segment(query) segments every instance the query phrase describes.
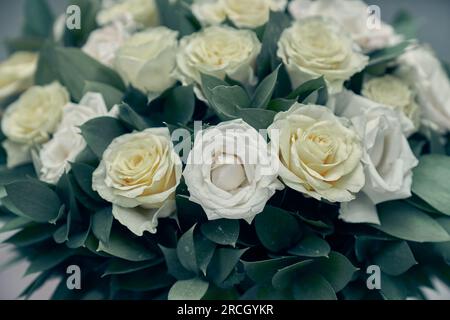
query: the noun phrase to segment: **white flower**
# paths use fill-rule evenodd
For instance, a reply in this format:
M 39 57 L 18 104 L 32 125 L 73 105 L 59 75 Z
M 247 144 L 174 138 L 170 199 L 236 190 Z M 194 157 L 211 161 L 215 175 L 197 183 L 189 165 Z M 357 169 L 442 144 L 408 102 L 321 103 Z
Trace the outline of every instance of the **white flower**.
M 61 176 L 70 169 L 70 162 L 74 162 L 77 156 L 86 146 L 86 142 L 82 136 L 79 127 L 89 120 L 98 117 L 108 115 L 108 111 L 103 98 L 101 94 L 87 92 L 78 104 L 70 103 L 65 106 L 63 112 L 62 120 L 51 140 L 44 144 L 39 154 L 40 179 L 48 183 L 56 184 Z
M 384 105 L 391 108 L 400 110 L 412 124 L 412 130 L 407 132 L 407 136 L 416 131 L 420 125 L 420 118 L 421 114 L 419 106 L 416 102 L 414 93 L 408 85 L 408 84 L 403 81 L 399 78 L 391 75 L 385 75 L 385 76 L 373 78 L 365 82 L 361 93 L 363 96 L 373 101 Z
M 283 188 L 281 182 L 277 181 L 276 157 L 270 152 L 266 141 L 256 130 L 240 119 L 221 123 L 217 126 L 200 131 L 195 138 L 194 146 L 189 155 L 184 174 L 186 184 L 190 193 L 190 200 L 201 205 L 205 211 L 209 220 L 224 218 L 229 219 L 244 219 L 249 222 L 264 209 L 266 203 L 273 195 L 275 191 Z
M 354 201 L 342 204 L 340 217 L 347 222 L 358 223 L 380 223 L 376 212 L 375 205 L 387 201 L 411 197 L 412 169 L 417 166 L 418 161 L 411 150 L 407 140 L 402 132 L 402 128 L 399 124 L 401 112 L 378 104 L 365 98 L 346 91 L 337 100 L 337 107 L 339 115 L 349 118 L 358 134 L 362 138 L 364 151 L 362 159 L 364 167 L 366 182 L 361 192 Z
M 341 25 L 346 32 L 350 34 L 354 41 L 366 51 L 370 51 L 394 45 L 401 41 L 401 37 L 395 34 L 394 29 L 387 24 L 382 22 L 376 15 L 373 15 L 368 6 L 361 0 L 295 0 L 289 3 L 289 11 L 294 18 L 298 20 L 313 16 L 322 16 L 331 18 Z
M 279 41 L 277 54 L 282 60 L 289 74 L 292 84 L 294 88 L 309 80 L 319 77 L 323 75 L 326 81 L 331 94 L 337 93 L 341 91 L 343 87 L 343 83 L 356 73 L 364 69 L 368 62 L 368 57 L 356 51 L 353 42 L 334 21 L 321 18 L 306 18 L 294 23 L 291 27 L 284 30 Z
M 31 160 L 29 152 L 32 146 L 41 144 L 49 140 L 50 136 L 56 129 L 61 119 L 64 107 L 69 100 L 69 95 L 66 89 L 56 82 L 49 85 L 32 87 L 22 94 L 18 100 L 9 106 L 3 116 L 1 126 L 3 132 L 8 139 L 3 144 L 8 156 L 7 165 L 11 167 L 24 163 Z
M 177 55 L 177 75 L 184 84 L 201 83 L 201 73 L 211 75 L 223 79 L 227 76 L 244 84 L 254 82 L 254 68 L 256 60 L 261 48 L 261 45 L 255 33 L 249 30 L 239 30 L 229 27 L 212 26 L 184 38 L 180 42 L 180 49 Z
M 114 22 L 120 22 L 127 26 L 136 25 L 143 27 L 148 27 L 157 26 L 159 23 L 159 14 L 155 0 L 121 0 L 117 1 L 104 1 L 103 9 L 97 14 L 97 23 L 102 26 Z
M 192 10 L 197 19 L 204 25 L 217 25 L 222 23 L 228 18 L 234 25 L 240 28 L 255 28 L 264 25 L 269 19 L 270 11 L 281 11 L 285 9 L 288 0 L 196 0 L 192 6 Z
M 137 33 L 130 37 L 116 52 L 116 57 L 114 63 L 115 68 L 126 82 L 146 93 L 160 93 L 171 87 L 176 81 L 172 74 L 176 65 L 176 56 L 178 44 L 177 37 L 178 33 L 165 27 L 157 27 Z
M 0 101 L 13 95 L 21 92 L 27 89 L 33 85 L 33 78 L 37 65 L 38 55 L 30 52 L 17 52 L 12 55 L 6 60 L 0 63 Z
M 400 67 L 398 74 L 414 88 L 422 113 L 423 118 L 436 124 L 442 132 L 450 131 L 450 82 L 448 77 L 440 62 L 430 48 L 418 46 L 410 49 L 399 59 Z
M 350 201 L 355 198 L 354 194 L 360 191 L 364 184 L 365 179 L 361 162 L 362 150 L 359 138 L 356 133 L 343 118 L 338 118 L 326 107 L 314 105 L 304 105 L 296 103 L 288 111 L 277 113 L 274 122 L 268 129 L 273 147 L 277 151 L 281 163 L 279 173 L 282 180 L 288 187 L 308 195 L 318 200 L 323 198 L 331 202 L 343 202 Z
M 98 192 L 101 197 L 113 204 L 113 214 L 116 219 L 136 235 L 141 236 L 145 230 L 156 234 L 157 219 L 170 216 L 175 211 L 175 204 L 174 195 L 182 174 L 182 162 L 174 150 L 170 137 L 170 131 L 166 128 L 151 128 L 140 132 L 123 135 L 113 140 L 104 153 L 99 167 L 94 171 L 92 186 L 93 190 Z
M 114 23 L 93 31 L 90 35 L 86 43 L 83 47 L 82 50 L 87 54 L 98 61 L 108 66 L 112 66 L 113 61 L 117 50 L 125 41 L 129 37 L 129 33 L 125 29 L 123 25 L 119 23 Z

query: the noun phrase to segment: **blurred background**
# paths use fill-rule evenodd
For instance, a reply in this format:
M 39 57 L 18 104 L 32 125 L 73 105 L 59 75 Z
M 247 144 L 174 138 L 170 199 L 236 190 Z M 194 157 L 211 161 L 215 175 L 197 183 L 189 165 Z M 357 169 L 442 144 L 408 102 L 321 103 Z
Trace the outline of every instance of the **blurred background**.
M 418 38 L 423 42 L 431 45 L 441 59 L 450 62 L 450 42 L 449 38 L 450 26 L 450 0 L 445 0 L 365 0 L 368 5 L 378 5 L 381 9 L 381 19 L 387 22 L 391 22 L 396 13 L 401 10 L 406 10 L 413 16 L 418 25 Z M 22 23 L 23 0 L 0 0 L 0 44 L 5 39 L 14 37 L 20 34 Z M 24 262 L 4 271 L 0 271 L 0 300 L 5 299 L 15 299 L 26 286 L 33 279 L 33 275 L 22 278 L 28 264 Z M 426 290 L 425 293 L 430 299 L 450 299 L 450 294 L 449 289 L 436 282 L 436 287 L 437 291 Z M 56 282 L 51 282 L 32 296 L 33 299 L 46 299 L 50 296 L 57 284 Z M 48 0 L 56 14 L 62 13 L 65 9 L 70 1 L 58 0 Z M 13 254 L 8 247 L 0 244 L 0 265 L 11 258 Z M 5 49 L 2 44 L 0 47 L 0 60 L 3 60 L 7 54 Z M 0 240 L 5 238 L 9 235 L 0 235 Z

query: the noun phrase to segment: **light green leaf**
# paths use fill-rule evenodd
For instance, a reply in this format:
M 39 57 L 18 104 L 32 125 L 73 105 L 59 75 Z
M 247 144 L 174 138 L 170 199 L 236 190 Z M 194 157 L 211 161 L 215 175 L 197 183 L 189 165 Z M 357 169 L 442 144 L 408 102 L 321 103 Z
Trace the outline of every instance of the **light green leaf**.
M 201 300 L 206 293 L 209 287 L 209 283 L 203 280 L 198 278 L 193 279 L 177 281 L 172 287 L 169 292 L 168 297 L 169 300 Z
M 293 285 L 293 294 L 295 299 L 300 300 L 337 300 L 337 298 L 333 288 L 327 280 L 319 274 L 313 273 L 311 274 L 304 274 L 299 276 Z
M 428 215 L 415 207 L 401 201 L 386 202 L 378 206 L 378 214 L 382 225 L 373 225 L 373 227 L 400 239 L 418 242 L 441 242 L 450 241 L 450 236 L 439 223 Z
M 200 226 L 201 230 L 204 235 L 210 240 L 218 244 L 235 246 L 237 240 L 239 236 L 239 232 L 240 228 L 238 220 L 221 219 L 219 220 L 210 221 Z
M 389 47 L 375 51 L 370 54 L 370 58 L 369 62 L 368 67 L 373 67 L 390 61 L 398 57 L 402 54 L 403 54 L 406 48 L 410 45 L 410 41 L 404 41 L 399 44 Z

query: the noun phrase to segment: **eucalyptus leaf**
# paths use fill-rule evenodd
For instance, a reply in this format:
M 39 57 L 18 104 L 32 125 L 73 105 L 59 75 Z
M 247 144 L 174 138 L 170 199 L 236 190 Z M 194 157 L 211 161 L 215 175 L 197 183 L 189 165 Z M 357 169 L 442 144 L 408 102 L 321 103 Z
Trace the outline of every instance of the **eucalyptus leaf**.
M 31 262 L 25 273 L 27 275 L 35 273 L 44 271 L 52 268 L 58 265 L 70 257 L 75 253 L 73 250 L 69 250 L 66 246 L 56 246 L 50 250 L 46 250 L 41 252 L 31 259 Z
M 12 244 L 17 247 L 21 247 L 33 245 L 51 238 L 53 233 L 55 230 L 55 226 L 47 224 L 37 224 L 30 226 L 26 227 L 9 238 L 4 241 L 6 243 Z
M 176 249 L 168 248 L 161 246 L 160 247 L 160 248 L 163 253 L 169 274 L 176 278 L 178 280 L 184 280 L 189 279 L 195 276 L 195 273 L 188 270 L 183 267 L 178 258 L 177 251 Z
M 196 225 L 195 225 L 184 234 L 180 237 L 177 247 L 177 254 L 180 262 L 184 268 L 192 272 L 196 273 L 198 272 L 198 268 L 196 255 L 194 241 L 194 233 Z
M 123 274 L 132 273 L 141 270 L 146 269 L 159 264 L 163 262 L 163 258 L 156 258 L 156 259 L 145 261 L 135 262 L 131 262 L 126 260 L 118 259 L 111 259 L 108 264 L 105 271 L 102 276 L 103 277 L 111 275 Z
M 94 200 L 98 201 L 102 201 L 98 193 L 92 190 L 92 175 L 95 170 L 95 168 L 83 163 L 72 163 L 71 168 L 75 179 L 82 190 Z
M 312 234 L 306 234 L 304 238 L 300 240 L 298 244 L 293 247 L 288 251 L 290 254 L 307 257 L 327 257 L 330 252 L 330 247 L 327 242 L 323 239 L 311 233 Z
M 24 20 L 23 33 L 25 36 L 32 37 L 43 38 L 44 39 L 52 36 L 54 17 L 52 12 L 46 0 L 25 0 L 24 3 L 24 13 L 25 17 Z
M 252 108 L 266 108 L 274 92 L 278 77 L 280 66 L 263 80 L 261 82 L 256 89 L 250 104 Z
M 313 273 L 311 274 L 304 274 L 299 276 L 293 285 L 293 295 L 296 300 L 337 300 L 337 298 L 333 288 L 327 280 L 319 274 Z
M 306 267 L 310 265 L 314 261 L 310 259 L 308 260 L 301 261 L 288 266 L 281 269 L 276 272 L 272 279 L 272 284 L 274 288 L 280 290 L 285 289 L 292 286 L 295 279 L 303 272 L 307 271 Z
M 104 83 L 92 81 L 86 81 L 83 90 L 83 97 L 87 92 L 100 93 L 103 98 L 109 111 L 114 106 L 122 102 L 124 96 L 124 92 L 110 85 Z
M 238 220 L 221 219 L 212 221 L 211 221 L 201 225 L 201 230 L 204 235 L 210 240 L 218 244 L 223 245 L 228 245 L 235 246 L 236 243 L 239 236 L 239 231 L 240 229 Z
M 215 252 L 207 269 L 207 278 L 212 280 L 215 284 L 219 285 L 226 280 L 228 276 L 232 273 L 240 259 L 247 249 L 243 249 L 241 250 L 237 249 L 223 248 L 218 248 Z
M 402 274 L 408 270 L 412 267 L 417 264 L 417 263 L 411 250 L 406 241 L 395 241 L 386 243 L 375 256 L 373 260 L 375 264 L 380 266 L 381 270 L 387 274 L 393 276 L 397 276 Z
M 209 283 L 201 279 L 197 278 L 193 278 L 193 279 L 177 281 L 171 288 L 168 295 L 168 300 L 201 300 L 206 293 L 209 287 Z
M 264 283 L 270 283 L 273 277 L 277 271 L 288 266 L 300 261 L 300 257 L 282 257 L 280 258 L 266 260 L 250 262 L 242 261 L 244 265 L 247 275 L 255 282 L 259 284 Z
M 108 206 L 100 210 L 93 215 L 92 220 L 92 231 L 96 238 L 104 243 L 108 243 L 111 232 L 113 222 L 112 207 Z

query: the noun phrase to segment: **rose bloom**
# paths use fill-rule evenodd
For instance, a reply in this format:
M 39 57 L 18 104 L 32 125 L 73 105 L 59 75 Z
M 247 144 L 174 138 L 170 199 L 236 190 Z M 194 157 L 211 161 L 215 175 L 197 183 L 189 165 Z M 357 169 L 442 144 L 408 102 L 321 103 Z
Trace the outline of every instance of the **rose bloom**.
M 400 57 L 399 62 L 400 66 L 398 74 L 414 88 L 422 113 L 423 118 L 437 125 L 438 129 L 443 132 L 450 132 L 450 81 L 448 76 L 441 63 L 431 49 L 422 46 L 418 46 L 409 49 L 404 55 Z
M 190 84 L 192 83 L 201 84 L 201 73 L 211 75 L 223 79 L 227 76 L 235 80 L 245 84 L 254 82 L 254 68 L 256 60 L 261 48 L 261 45 L 255 33 L 249 30 L 238 30 L 230 27 L 222 26 L 213 26 L 183 38 L 180 42 L 180 49 L 177 55 L 177 74 L 179 79 L 185 84 Z
M 399 78 L 391 75 L 385 75 L 385 76 L 373 78 L 365 82 L 361 93 L 365 97 L 373 101 L 384 105 L 394 109 L 397 109 L 411 121 L 413 129 L 406 133 L 409 135 L 417 130 L 420 125 L 420 117 L 421 113 L 418 105 L 415 100 L 415 94 L 407 84 Z
M 106 116 L 109 114 L 103 98 L 101 94 L 87 92 L 78 104 L 69 103 L 64 107 L 62 119 L 51 140 L 44 144 L 39 154 L 40 179 L 48 183 L 56 184 L 62 175 L 70 170 L 70 162 L 74 162 L 79 153 L 86 148 L 86 143 L 81 134 L 80 126 L 91 119 L 102 116 Z
M 81 50 L 87 54 L 98 61 L 108 66 L 112 66 L 115 56 L 117 50 L 125 41 L 129 37 L 129 33 L 125 29 L 123 25 L 119 23 L 114 23 L 93 31 L 90 35 L 86 43 Z
M 105 151 L 98 168 L 94 171 L 92 185 L 93 190 L 98 192 L 103 199 L 113 204 L 112 210 L 114 217 L 136 235 L 142 236 L 145 230 L 155 234 L 159 218 L 168 217 L 175 211 L 176 207 L 174 197 L 176 188 L 179 184 L 182 173 L 182 162 L 174 150 L 170 137 L 170 131 L 166 128 L 151 128 L 140 132 L 123 135 L 114 139 Z
M 321 18 L 307 18 L 294 23 L 291 27 L 284 30 L 278 43 L 278 50 L 277 54 L 282 60 L 290 76 L 293 87 L 297 87 L 306 81 L 317 78 L 323 75 L 327 83 L 329 91 L 333 94 L 341 91 L 343 87 L 343 83 L 356 73 L 364 69 L 368 62 L 368 57 L 356 51 L 352 40 L 334 21 Z
M 171 87 L 176 81 L 172 74 L 176 65 L 176 56 L 178 44 L 177 36 L 177 32 L 165 27 L 157 27 L 140 32 L 133 35 L 116 51 L 116 55 L 114 63 L 115 68 L 127 83 L 146 93 L 160 93 Z
M 3 132 L 8 139 L 4 141 L 3 146 L 7 153 L 7 164 L 9 168 L 30 161 L 30 148 L 34 145 L 39 145 L 49 140 L 50 136 L 56 129 L 61 119 L 64 107 L 69 100 L 69 95 L 66 89 L 56 82 L 49 85 L 32 87 L 22 94 L 18 100 L 9 106 L 3 116 L 1 126 Z
M 137 25 L 139 27 L 151 27 L 159 25 L 159 16 L 157 6 L 154 0 L 117 0 L 113 1 L 109 0 L 110 1 L 103 1 L 103 7 L 97 15 L 97 23 L 102 26 L 114 22 L 119 22 L 129 26 Z
M 338 95 L 336 106 L 336 112 L 340 115 L 350 119 L 358 135 L 362 138 L 363 146 L 363 160 L 366 183 L 354 201 L 342 204 L 340 217 L 347 222 L 360 223 L 380 223 L 376 210 L 375 205 L 387 201 L 407 198 L 411 196 L 411 187 L 413 174 L 412 169 L 418 165 L 418 161 L 414 155 L 405 136 L 402 131 L 401 111 L 384 106 L 348 91 Z
M 192 6 L 192 10 L 194 14 L 201 23 L 205 25 L 217 25 L 222 23 L 228 18 L 234 25 L 240 28 L 256 28 L 265 24 L 269 19 L 270 11 L 281 11 L 285 9 L 287 2 L 286 0 L 195 0 Z
M 0 63 L 0 101 L 1 101 L 15 94 L 17 94 L 27 89 L 33 85 L 33 79 L 36 68 L 37 67 L 38 55 L 30 52 L 16 52 L 6 60 Z
M 284 187 L 277 179 L 276 158 L 274 154 L 270 152 L 266 140 L 251 126 L 240 119 L 221 123 L 214 127 L 206 129 L 198 133 L 195 139 L 194 146 L 189 155 L 187 165 L 184 172 L 185 181 L 190 193 L 190 200 L 201 205 L 205 211 L 209 220 L 224 218 L 229 219 L 244 219 L 250 223 L 256 215 L 263 210 L 268 200 L 272 197 L 276 190 L 280 190 Z
M 355 198 L 354 194 L 360 191 L 365 181 L 363 167 L 361 163 L 362 147 L 358 136 L 345 119 L 336 117 L 327 107 L 315 105 L 303 105 L 296 102 L 288 111 L 277 114 L 272 125 L 268 128 L 272 146 L 278 153 L 280 164 L 279 174 L 283 182 L 289 187 L 314 198 L 318 200 L 325 199 L 331 202 L 343 202 L 350 201 Z
M 295 0 L 289 3 L 289 11 L 294 18 L 298 20 L 314 16 L 322 16 L 334 19 L 338 23 L 342 26 L 345 31 L 350 34 L 354 41 L 366 52 L 394 45 L 401 41 L 401 37 L 397 35 L 392 27 L 381 21 L 376 21 L 376 16 L 371 16 L 367 4 L 359 0 Z

